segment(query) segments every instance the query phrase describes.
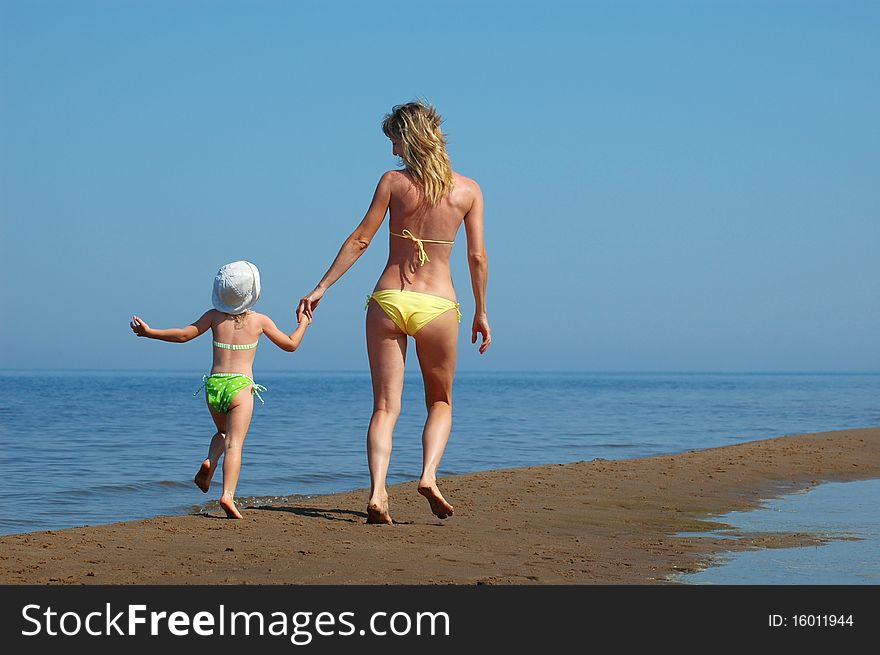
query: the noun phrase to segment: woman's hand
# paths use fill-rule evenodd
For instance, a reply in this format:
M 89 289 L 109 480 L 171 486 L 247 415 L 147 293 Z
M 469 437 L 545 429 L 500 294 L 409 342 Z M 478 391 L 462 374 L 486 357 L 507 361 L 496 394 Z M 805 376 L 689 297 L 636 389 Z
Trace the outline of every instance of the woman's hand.
M 147 324 L 141 319 L 136 315 L 131 318 L 130 326 L 132 330 L 137 336 L 142 337 L 147 337 L 150 329 L 148 324 Z
M 303 316 L 306 316 L 311 323 L 313 316 L 312 315 L 314 310 L 317 306 L 324 295 L 325 289 L 317 286 L 313 291 L 300 300 L 297 310 L 297 321 L 301 323 Z
M 491 344 L 491 330 L 489 326 L 488 319 L 485 314 L 479 314 L 474 317 L 472 328 L 472 343 L 476 343 L 477 336 L 478 332 L 482 337 L 479 349 L 480 354 L 484 354 Z

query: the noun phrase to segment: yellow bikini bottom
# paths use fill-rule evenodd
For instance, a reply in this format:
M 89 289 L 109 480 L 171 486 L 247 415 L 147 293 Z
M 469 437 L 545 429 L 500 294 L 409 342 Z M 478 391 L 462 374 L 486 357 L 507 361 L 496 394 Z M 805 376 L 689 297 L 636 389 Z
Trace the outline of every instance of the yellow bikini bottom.
M 428 294 L 404 290 L 389 290 L 377 290 L 367 297 L 367 307 L 371 299 L 375 301 L 404 333 L 410 336 L 414 336 L 418 330 L 438 316 L 454 308 L 457 312 L 459 323 L 461 319 L 460 304 L 446 298 Z

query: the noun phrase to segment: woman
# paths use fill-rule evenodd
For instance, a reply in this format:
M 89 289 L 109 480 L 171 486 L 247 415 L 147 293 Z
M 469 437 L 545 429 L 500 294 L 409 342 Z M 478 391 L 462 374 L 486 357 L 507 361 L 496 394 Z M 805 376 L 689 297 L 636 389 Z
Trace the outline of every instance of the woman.
M 482 193 L 476 182 L 453 171 L 446 150 L 446 139 L 440 128 L 442 119 L 432 107 L 418 101 L 396 106 L 383 122 L 382 130 L 392 143 L 392 152 L 403 160 L 404 170 L 388 171 L 381 177 L 365 217 L 341 247 L 333 263 L 313 291 L 300 300 L 296 317 L 311 316 L 326 291 L 363 255 L 389 211 L 389 258 L 367 302 L 366 338 L 375 402 L 366 440 L 371 486 L 366 522 L 392 524 L 386 482 L 394 429 L 400 411 L 408 336 L 413 337 L 424 383 L 428 414 L 422 436 L 423 466 L 417 491 L 427 499 L 434 514 L 441 519 L 453 515 L 453 507 L 441 494 L 435 477 L 452 427 L 452 394 L 460 314 L 449 266 L 453 241 L 460 226 L 464 223 L 475 311 L 472 327 L 472 344 L 481 334 L 480 354 L 485 353 L 492 341 L 485 302 L 488 268 L 484 242 Z

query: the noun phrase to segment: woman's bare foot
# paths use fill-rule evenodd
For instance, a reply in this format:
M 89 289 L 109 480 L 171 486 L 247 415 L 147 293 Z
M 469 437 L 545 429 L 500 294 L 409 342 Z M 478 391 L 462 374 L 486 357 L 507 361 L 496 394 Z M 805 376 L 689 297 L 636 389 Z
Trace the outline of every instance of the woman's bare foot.
M 444 519 L 453 515 L 454 507 L 444 499 L 437 486 L 436 483 L 430 484 L 420 484 L 418 488 L 418 493 L 426 497 L 430 505 L 432 513 L 439 518 Z
M 208 493 L 215 468 L 216 467 L 212 467 L 209 459 L 205 459 L 193 480 L 194 483 L 200 488 L 203 493 Z
M 387 494 L 383 498 L 371 499 L 367 507 L 367 524 L 393 524 L 389 509 L 389 502 Z
M 220 498 L 219 504 L 224 510 L 228 518 L 233 519 L 242 519 L 243 517 L 236 507 L 232 497 L 225 495 Z

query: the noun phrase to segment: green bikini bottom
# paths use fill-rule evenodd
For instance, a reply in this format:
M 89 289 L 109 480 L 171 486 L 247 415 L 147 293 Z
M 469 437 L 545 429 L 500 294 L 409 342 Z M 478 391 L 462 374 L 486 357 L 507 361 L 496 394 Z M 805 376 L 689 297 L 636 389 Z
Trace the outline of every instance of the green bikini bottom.
M 247 375 L 232 373 L 218 373 L 204 376 L 202 380 L 203 384 L 193 395 L 197 395 L 201 389 L 205 389 L 207 401 L 215 410 L 221 413 L 227 413 L 233 400 L 242 389 L 251 386 L 252 392 L 262 403 L 264 402 L 259 392 L 266 391 L 265 387 L 256 383 Z

